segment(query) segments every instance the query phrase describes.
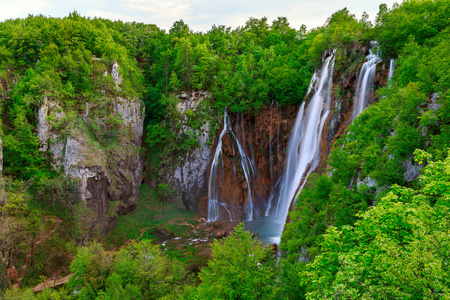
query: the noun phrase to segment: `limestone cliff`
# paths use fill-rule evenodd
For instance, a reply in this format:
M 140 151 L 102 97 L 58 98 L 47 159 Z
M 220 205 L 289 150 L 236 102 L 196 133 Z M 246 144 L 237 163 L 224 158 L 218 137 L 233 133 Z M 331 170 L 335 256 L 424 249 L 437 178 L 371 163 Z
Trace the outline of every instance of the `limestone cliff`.
M 222 117 L 213 116 L 214 120 L 210 120 L 204 115 L 213 113 L 203 104 L 211 98 L 209 92 L 181 92 L 177 97 L 176 112 L 177 116 L 172 116 L 172 130 L 176 132 L 178 141 L 186 134 L 195 136 L 198 145 L 191 151 L 182 152 L 170 158 L 170 163 L 160 166 L 160 172 L 163 182 L 169 182 L 176 192 L 176 198 L 180 201 L 189 209 L 200 211 L 202 215 L 206 215 L 208 194 L 208 188 L 211 164 L 222 127 Z M 251 178 L 252 194 L 258 203 L 266 202 L 271 190 L 280 176 L 283 165 L 284 153 L 297 112 L 297 106 L 281 107 L 274 103 L 251 114 L 231 114 L 231 126 L 251 161 L 253 170 Z M 223 145 L 223 176 L 224 180 L 220 184 L 221 193 L 226 199 L 225 201 L 235 207 L 244 207 L 248 197 L 245 179 L 236 163 L 237 149 L 230 138 L 226 136 Z M 191 115 L 199 114 L 203 116 L 201 126 L 195 129 L 190 126 Z M 262 210 L 262 204 L 258 210 Z
M 83 113 L 76 116 L 68 114 L 58 100 L 45 97 L 41 103 L 38 114 L 37 134 L 40 140 L 40 150 L 49 152 L 52 158 L 52 166 L 57 170 L 62 169 L 66 177 L 75 181 L 79 189 L 81 201 L 85 201 L 87 206 L 94 212 L 100 229 L 105 230 L 112 224 L 118 214 L 126 214 L 135 208 L 139 193 L 143 170 L 143 157 L 140 151 L 143 132 L 144 113 L 143 102 L 139 99 L 126 99 L 122 97 L 112 97 L 107 100 L 105 95 L 104 103 L 96 103 L 87 101 L 84 105 Z M 112 68 L 113 78 L 118 86 L 121 81 L 113 76 L 118 76 L 118 67 L 115 62 Z
M 198 145 L 192 152 L 185 153 L 184 157 L 180 157 L 179 162 L 174 171 L 173 176 L 174 183 L 178 194 L 186 208 L 193 208 L 195 211 L 198 207 L 198 199 L 204 198 L 208 191 L 208 176 L 212 150 L 211 146 L 209 142 L 210 136 L 210 124 L 207 120 L 200 128 L 194 131 Z M 180 114 L 180 123 L 181 127 L 179 135 L 187 134 L 191 129 L 187 124 L 188 114 L 200 109 L 200 103 L 210 96 L 209 93 L 200 91 L 201 92 L 189 92 L 191 93 L 182 92 L 179 96 L 180 101 L 177 106 L 177 110 Z

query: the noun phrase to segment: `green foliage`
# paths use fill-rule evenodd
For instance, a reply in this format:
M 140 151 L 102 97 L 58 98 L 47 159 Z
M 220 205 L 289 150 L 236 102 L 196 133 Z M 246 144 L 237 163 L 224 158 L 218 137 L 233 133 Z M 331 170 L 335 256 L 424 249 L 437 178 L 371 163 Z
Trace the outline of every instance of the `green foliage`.
M 169 184 L 159 183 L 157 189 L 158 198 L 164 201 L 169 201 L 173 198 L 174 198 L 176 191 L 172 189 L 170 185 Z
M 2 204 L 0 208 L 0 212 L 2 215 L 15 216 L 22 215 L 26 212 L 28 207 L 26 199 L 24 194 L 20 194 L 12 193 L 11 192 L 6 195 L 7 199 L 6 203 Z
M 364 186 L 354 190 L 347 189 L 341 182 L 335 183 L 327 175 L 317 176 L 311 175 L 308 180 L 308 184 L 303 190 L 297 201 L 296 209 L 290 215 L 292 223 L 286 225 L 282 238 L 284 242 L 281 245 L 281 249 L 288 252 L 287 259 L 292 263 L 296 262 L 301 255 L 306 260 L 315 257 L 320 251 L 320 245 L 322 237 L 328 227 L 332 224 L 338 228 L 349 224 L 353 224 L 356 220 L 356 215 L 359 211 L 364 210 L 370 205 L 371 196 L 371 190 Z
M 290 216 L 293 223 L 287 224 L 282 239 L 281 249 L 287 251 L 286 260 L 281 264 L 286 272 L 280 278 L 287 284 L 296 281 L 300 284 L 292 290 L 287 288 L 284 293 L 292 298 L 325 299 L 377 299 L 382 298 L 419 299 L 446 298 L 448 293 L 447 238 L 444 233 L 448 230 L 448 204 L 446 198 L 447 187 L 448 141 L 449 93 L 448 76 L 450 52 L 447 21 L 440 22 L 435 18 L 442 13 L 447 14 L 448 4 L 437 1 L 407 1 L 391 10 L 381 5 L 377 22 L 382 54 L 386 57 L 397 57 L 395 73 L 390 85 L 378 90 L 379 102 L 366 109 L 347 129 L 347 133 L 335 142 L 329 158 L 330 172 L 326 175 L 310 177 L 298 200 L 296 209 Z M 407 163 L 413 163 L 413 153 L 417 154 L 414 168 L 421 168 L 431 157 L 425 150 L 441 161 L 427 165 L 418 181 L 407 182 L 404 174 Z M 310 50 L 310 55 L 319 55 L 320 43 L 327 44 L 325 31 L 318 31 Z M 432 26 L 425 35 L 422 27 Z
M 349 12 L 347 8 L 345 8 L 336 12 L 329 18 L 324 26 L 315 29 L 310 32 L 307 38 L 306 42 L 308 45 L 308 59 L 316 68 L 322 63 L 322 55 L 326 49 L 341 48 L 348 47 L 359 42 L 366 44 L 369 42 L 372 35 L 372 24 L 367 19 L 367 14 L 363 14 L 362 18 L 359 22 L 355 16 Z
M 55 290 L 48 288 L 39 293 L 34 293 L 32 289 L 19 289 L 15 288 L 13 289 L 7 290 L 3 296 L 3 299 L 14 300 L 59 300 L 70 299 L 70 297 L 67 292 L 67 291 L 63 289 Z
M 389 11 L 385 5 L 380 7 L 380 11 L 377 18 L 377 31 L 379 35 L 380 49 L 384 57 L 397 57 L 397 56 L 411 37 L 417 41 L 419 45 L 423 45 L 432 44 L 434 37 L 447 28 L 450 24 L 449 18 L 447 17 L 450 13 L 450 5 L 448 1 L 444 0 L 424 0 L 420 1 L 414 0 L 403 1 L 401 6 L 394 7 Z
M 307 268 L 302 274 L 302 280 L 308 287 L 307 299 L 333 299 L 337 296 L 345 298 L 361 298 L 370 299 L 389 298 L 414 299 L 446 299 L 449 295 L 450 266 L 448 261 L 450 242 L 448 234 L 449 227 L 448 216 L 450 212 L 449 198 L 450 159 L 430 163 L 423 171 L 421 178 L 421 187 L 418 191 L 393 185 L 390 192 L 372 209 L 360 215 L 361 220 L 356 222 L 354 226 L 345 226 L 340 229 L 333 227 L 329 228 L 322 244 L 322 252 Z
M 450 137 L 450 75 L 449 2 L 444 0 L 408 0 L 390 9 L 382 4 L 373 29 L 366 13 L 359 20 L 345 8 L 334 13 L 323 26 L 307 32 L 304 25 L 298 30 L 291 27 L 286 18 L 280 17 L 269 24 L 267 18 L 250 18 L 244 26 L 233 29 L 215 25 L 206 33 L 195 33 L 180 19 L 167 33 L 153 25 L 84 18 L 75 12 L 62 19 L 35 16 L 0 22 L 0 82 L 3 101 L 0 106 L 0 134 L 3 142 L 4 174 L 29 183 L 7 186 L 0 201 L 0 289 L 5 287 L 4 268 L 22 263 L 30 244 L 51 223 L 43 222 L 38 213 L 47 212 L 60 216 L 68 224 L 65 234 L 82 246 L 98 231 L 92 211 L 78 201 L 75 182 L 67 182 L 50 167 L 49 153 L 39 151 L 40 141 L 36 135 L 37 115 L 45 99 L 57 102 L 60 119 L 53 110 L 48 119 L 52 131 L 70 130 L 84 136 L 95 147 L 110 149 L 127 134 L 118 130 L 121 120 L 114 112 L 111 100 L 118 97 L 132 99 L 143 98 L 146 109 L 147 140 L 153 160 L 162 164 L 198 147 L 197 130 L 209 122 L 213 135 L 218 118 L 226 106 L 232 112 L 254 112 L 274 101 L 282 105 L 299 103 L 305 94 L 313 69 L 320 66 L 325 49 L 337 48 L 336 73 L 354 71 L 361 62 L 360 48 L 375 38 L 380 42 L 380 54 L 386 58 L 397 58 L 395 74 L 389 86 L 377 91 L 380 101 L 364 111 L 334 145 L 329 160 L 330 174 L 310 177 L 298 200 L 282 238 L 281 249 L 286 253 L 277 270 L 268 249 L 253 241 L 241 224 L 234 235 L 213 245 L 213 258 L 200 274 L 201 285 L 186 288 L 185 299 L 255 299 L 284 297 L 288 299 L 372 299 L 387 298 L 410 299 L 448 298 L 449 274 L 448 258 L 449 168 L 448 152 Z M 14 299 L 63 299 L 71 296 L 82 299 L 173 299 L 181 296 L 190 279 L 179 261 L 186 259 L 180 251 L 170 249 L 173 260 L 166 257 L 147 241 L 132 244 L 115 253 L 106 251 L 99 243 L 80 249 L 70 269 L 75 273 L 69 284 L 69 291 L 46 291 L 36 296 L 30 291 L 8 290 L 2 297 Z M 150 227 L 179 215 L 179 207 L 164 206 L 157 198 L 172 198 L 170 186 L 158 181 L 152 202 L 137 214 L 121 219 L 112 239 L 116 245 L 129 238 L 136 238 L 143 223 Z M 183 115 L 178 112 L 178 92 L 191 91 L 209 91 L 211 96 Z M 32 272 L 38 272 L 46 260 L 42 256 L 52 249 L 69 252 L 75 247 L 56 238 L 43 249 L 38 250 Z M 414 151 L 417 163 L 427 164 L 418 182 L 405 182 L 405 162 L 412 162 Z M 116 83 L 110 74 L 116 61 L 123 83 Z M 80 117 L 87 109 L 91 117 L 86 121 Z
M 143 90 L 142 85 L 142 73 L 138 70 L 136 61 L 121 44 L 122 40 L 121 33 L 107 28 L 108 21 L 97 19 L 92 21 L 75 13 L 64 19 L 49 18 L 42 16 L 30 16 L 25 19 L 10 20 L 0 23 L 0 40 L 2 60 L 0 70 L 3 96 L 7 99 L 2 117 L 5 126 L 3 139 L 5 174 L 26 180 L 32 178 L 40 179 L 54 176 L 47 155 L 39 149 L 41 140 L 35 134 L 38 112 L 46 100 L 55 101 L 58 105 L 59 113 L 64 112 L 65 117 L 60 120 L 49 119 L 53 129 L 64 127 L 69 130 L 73 124 L 73 116 L 79 115 L 86 110 L 86 101 L 91 107 L 92 119 L 102 119 L 102 126 L 90 125 L 100 141 L 111 143 L 111 135 L 116 136 L 117 120 L 111 114 L 110 100 L 119 96 L 130 99 L 137 98 Z M 121 83 L 115 84 L 110 74 L 116 61 L 120 66 L 119 75 L 122 79 Z
M 152 52 L 143 52 L 149 59 L 145 62 L 153 71 L 144 74 L 147 84 L 154 87 L 146 105 L 153 108 L 159 106 L 157 102 L 163 101 L 162 97 L 152 94 L 156 89 L 161 93 L 167 94 L 183 90 L 196 90 L 205 89 L 213 92 L 214 100 L 211 107 L 220 112 L 226 105 L 234 112 L 239 112 L 258 109 L 272 101 L 276 101 L 280 103 L 298 103 L 306 91 L 308 80 L 311 75 L 311 69 L 303 59 L 306 51 L 302 44 L 298 31 L 290 27 L 286 18 L 278 18 L 269 26 L 266 18 L 260 19 L 251 18 L 245 26 L 232 30 L 224 26 L 213 26 L 207 34 L 193 33 L 182 20 L 175 22 L 168 34 L 148 36 L 146 41 L 151 47 Z M 158 113 L 148 116 L 152 119 L 160 120 L 162 115 Z
M 263 247 L 260 242 L 253 241 L 251 233 L 244 230 L 244 224 L 242 223 L 235 228 L 235 232 L 222 243 L 215 241 L 212 247 L 212 258 L 208 263 L 208 267 L 202 269 L 199 275 L 202 282 L 194 293 L 192 299 L 269 299 L 276 298 L 278 291 L 276 276 L 275 262 L 269 247 Z
M 69 180 L 63 176 L 58 176 L 53 178 L 41 178 L 39 182 L 37 182 L 33 188 L 33 197 L 32 204 L 45 210 L 47 208 L 51 207 L 52 211 L 56 213 L 63 218 L 67 217 L 68 206 L 76 204 L 80 201 L 80 196 L 78 188 L 75 181 Z
M 13 122 L 15 129 L 3 137 L 4 173 L 15 176 L 21 179 L 27 180 L 34 176 L 38 177 L 47 176 L 50 172 L 49 168 L 45 164 L 44 154 L 38 150 L 39 146 L 39 139 L 34 133 L 34 125 L 29 122 L 26 118 L 26 114 L 31 114 L 30 108 L 26 109 L 23 107 L 15 106 L 12 112 L 14 116 Z
M 182 265 L 162 255 L 158 247 L 152 245 L 150 241 L 134 242 L 114 254 L 105 251 L 100 244 L 94 243 L 88 247 L 81 248 L 70 268 L 74 275 L 70 277 L 69 288 L 77 291 L 75 298 L 86 299 L 160 299 L 164 297 L 173 298 L 180 294 L 185 283 L 186 272 Z

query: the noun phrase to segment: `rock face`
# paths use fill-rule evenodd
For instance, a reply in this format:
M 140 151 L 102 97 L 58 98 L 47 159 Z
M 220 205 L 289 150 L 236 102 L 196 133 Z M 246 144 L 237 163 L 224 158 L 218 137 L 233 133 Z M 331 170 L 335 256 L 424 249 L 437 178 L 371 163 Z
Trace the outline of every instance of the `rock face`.
M 409 183 L 415 180 L 419 177 L 421 169 L 423 168 L 423 165 L 420 165 L 410 160 L 407 160 L 403 162 L 403 168 L 405 169 L 404 176 L 404 180 Z
M 99 117 L 97 113 L 98 106 L 87 102 L 85 113 L 75 117 L 74 125 L 68 128 L 63 126 L 65 113 L 56 99 L 49 99 L 45 96 L 38 113 L 38 120 L 37 130 L 40 141 L 40 150 L 49 152 L 53 159 L 52 165 L 57 170 L 62 168 L 66 177 L 73 180 L 77 183 L 81 200 L 94 212 L 100 229 L 106 230 L 115 219 L 116 214 L 125 214 L 135 209 L 143 176 L 143 157 L 139 151 L 142 142 L 144 115 L 144 110 L 142 101 L 138 99 L 126 99 L 119 97 L 110 101 L 102 109 L 109 112 L 114 119 L 115 123 L 108 123 L 107 116 Z M 115 206 L 111 209 L 111 202 L 115 202 Z
M 255 202 L 264 203 L 259 210 L 264 206 L 272 188 L 280 176 L 283 166 L 284 152 L 294 123 L 298 108 L 294 106 L 279 108 L 275 103 L 259 110 L 256 114 L 230 114 L 232 129 L 250 160 L 253 169 L 250 182 L 250 188 Z M 211 136 L 210 122 L 205 120 L 199 128 L 193 130 L 189 125 L 188 116 L 197 113 L 202 109 L 202 101 L 206 101 L 210 96 L 207 92 L 197 91 L 183 92 L 178 96 L 177 110 L 179 114 L 176 124 L 181 124 L 178 136 L 188 133 L 195 134 L 199 145 L 192 151 L 176 156 L 177 163 L 172 163 L 173 167 L 164 169 L 163 182 L 170 182 L 176 193 L 179 200 L 189 209 L 200 212 L 203 216 L 207 216 L 208 200 L 208 189 L 211 165 L 223 123 L 221 119 L 215 130 L 215 136 Z M 221 194 L 226 198 L 226 202 L 237 207 L 243 207 L 247 201 L 249 188 L 242 172 L 237 163 L 237 150 L 235 144 L 230 136 L 225 136 L 223 143 L 223 179 L 220 183 Z
M 47 151 L 49 146 L 51 147 L 57 144 L 57 134 L 50 132 L 51 127 L 49 119 L 56 121 L 62 119 L 64 116 L 62 109 L 56 101 L 51 101 L 45 96 L 42 104 L 39 110 L 38 115 L 38 121 L 37 128 L 38 136 L 40 140 L 40 151 Z M 51 149 L 50 152 L 61 152 L 55 149 Z M 52 141 L 49 144 L 49 139 Z
M 255 114 L 230 114 L 230 124 L 234 134 L 228 133 L 224 135 L 222 143 L 222 166 L 219 172 L 220 176 L 211 184 L 217 187 L 217 196 L 226 206 L 219 205 L 219 216 L 230 216 L 230 220 L 239 221 L 246 219 L 244 208 L 248 206 L 248 201 L 252 201 L 253 211 L 253 218 L 264 215 L 267 203 L 271 192 L 278 180 L 284 167 L 285 152 L 297 113 L 297 106 L 279 108 L 275 103 L 265 108 L 261 109 Z M 249 162 L 250 169 L 247 179 L 243 171 L 237 143 L 236 138 Z M 202 212 L 206 217 L 208 204 L 206 197 L 202 203 Z
M 212 149 L 208 142 L 210 135 L 210 129 L 209 122 L 205 122 L 200 128 L 193 131 L 197 136 L 198 146 L 195 150 L 180 158 L 179 164 L 175 169 L 173 175 L 175 188 L 179 197 L 187 209 L 191 209 L 198 210 L 198 200 L 204 197 L 208 192 L 208 182 L 209 166 L 211 158 Z M 179 95 L 180 103 L 176 106 L 180 116 L 181 129 L 179 135 L 185 134 L 192 129 L 187 124 L 187 114 L 197 110 L 200 103 L 210 96 L 207 92 L 197 92 L 193 91 L 189 93 L 183 92 Z
M 322 141 L 323 148 L 322 151 L 322 162 L 319 168 L 323 167 L 324 160 L 329 154 L 334 141 L 342 134 L 351 121 L 351 117 L 354 107 L 355 98 L 357 83 L 359 69 L 363 63 L 363 59 L 369 52 L 369 48 L 356 44 L 346 49 L 343 57 L 347 57 L 349 61 L 342 64 L 335 68 L 335 73 L 333 87 L 335 91 L 332 95 L 332 101 L 330 114 L 324 126 Z M 375 90 L 386 85 L 389 72 L 389 63 L 378 63 L 376 69 L 376 73 L 373 87 Z M 348 67 L 358 59 L 361 65 L 353 64 L 354 68 Z M 372 105 L 376 98 L 368 99 L 369 105 Z

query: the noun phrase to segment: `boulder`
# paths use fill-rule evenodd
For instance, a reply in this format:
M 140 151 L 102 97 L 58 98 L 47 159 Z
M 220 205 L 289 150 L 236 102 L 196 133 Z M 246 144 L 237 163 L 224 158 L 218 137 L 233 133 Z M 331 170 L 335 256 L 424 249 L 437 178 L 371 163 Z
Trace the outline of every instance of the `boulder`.
M 226 237 L 230 235 L 229 234 L 227 231 L 220 230 L 222 231 L 218 231 L 214 232 L 214 235 L 216 239 L 221 239 Z
M 168 229 L 163 227 L 158 227 L 158 226 L 154 228 L 151 233 L 161 239 L 170 239 L 174 237 L 175 236 L 173 232 Z

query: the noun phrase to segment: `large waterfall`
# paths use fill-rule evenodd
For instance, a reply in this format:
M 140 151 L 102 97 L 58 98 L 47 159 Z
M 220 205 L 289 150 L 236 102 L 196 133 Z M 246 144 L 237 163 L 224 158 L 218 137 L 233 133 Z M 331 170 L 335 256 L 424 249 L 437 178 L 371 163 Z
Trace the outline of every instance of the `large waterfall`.
M 247 197 L 244 209 L 244 219 L 249 220 L 253 220 L 254 214 L 258 214 L 254 208 L 252 196 L 251 177 L 254 173 L 253 164 L 251 160 L 246 154 L 239 140 L 233 131 L 230 124 L 230 119 L 225 108 L 224 115 L 224 126 L 219 138 L 214 157 L 210 171 L 210 175 L 208 191 L 208 222 L 219 220 L 238 221 L 242 219 L 241 214 L 242 216 L 241 207 L 224 202 L 223 193 L 231 192 L 222 189 L 220 185 L 224 178 L 223 149 L 223 140 L 226 134 L 231 141 L 233 150 L 239 163 L 237 167 L 233 165 L 234 168 L 238 168 L 242 171 L 246 183 Z
M 267 207 L 266 216 L 271 216 L 273 222 L 272 226 L 275 233 L 275 238 L 272 242 L 279 242 L 289 210 L 292 201 L 303 185 L 307 177 L 318 165 L 320 161 L 321 151 L 321 143 L 323 127 L 330 110 L 332 80 L 334 67 L 334 55 L 327 58 L 321 69 L 320 73 L 313 76 L 311 90 L 315 82 L 314 94 L 305 110 L 305 103 L 302 104 L 299 110 L 293 131 L 290 137 L 286 154 L 286 162 L 285 169 L 278 183 L 278 188 L 274 188 Z
M 233 131 L 227 111 L 224 112 L 224 126 L 220 135 L 210 173 L 208 207 L 208 221 L 222 220 L 237 221 L 246 220 L 246 228 L 259 233 L 264 242 L 279 243 L 292 202 L 303 187 L 310 173 L 314 171 L 320 163 L 322 148 L 322 134 L 325 122 L 330 112 L 334 66 L 334 53 L 326 58 L 322 66 L 312 77 L 306 98 L 298 112 L 294 127 L 287 143 L 285 162 L 283 171 L 277 182 L 274 184 L 275 177 L 272 172 L 275 148 L 279 156 L 279 141 L 280 135 L 279 128 L 272 127 L 272 113 L 274 109 L 274 103 L 270 107 L 270 129 L 267 133 L 270 142 L 276 136 L 277 145 L 274 149 L 270 148 L 268 153 L 270 168 L 268 174 L 272 191 L 266 202 L 265 209 L 256 208 L 252 193 L 255 180 L 256 168 L 251 145 L 245 145 L 244 125 L 241 116 L 237 115 L 237 123 L 242 125 L 236 127 L 236 135 Z M 223 200 L 223 194 L 232 192 L 220 188 L 220 182 L 224 180 L 223 147 L 223 141 L 226 136 L 232 144 L 234 160 L 233 165 L 233 174 L 237 173 L 237 167 L 245 178 L 245 185 L 247 193 L 244 207 L 239 207 Z M 356 94 L 354 100 L 354 109 L 350 121 L 357 117 L 367 106 L 373 95 L 373 85 L 377 63 L 381 61 L 378 56 L 370 51 L 359 73 L 356 85 Z M 238 139 L 242 130 L 242 144 Z M 393 71 L 393 62 L 391 62 L 390 75 Z M 252 155 L 246 155 L 245 150 Z M 259 201 L 259 206 L 263 202 Z
M 373 90 L 372 88 L 375 76 L 376 70 L 376 65 L 381 61 L 379 57 L 370 50 L 369 54 L 366 58 L 366 61 L 361 68 L 357 82 L 356 93 L 354 108 L 352 116 L 352 120 L 358 116 L 368 105 L 368 101 L 373 98 L 372 96 Z

